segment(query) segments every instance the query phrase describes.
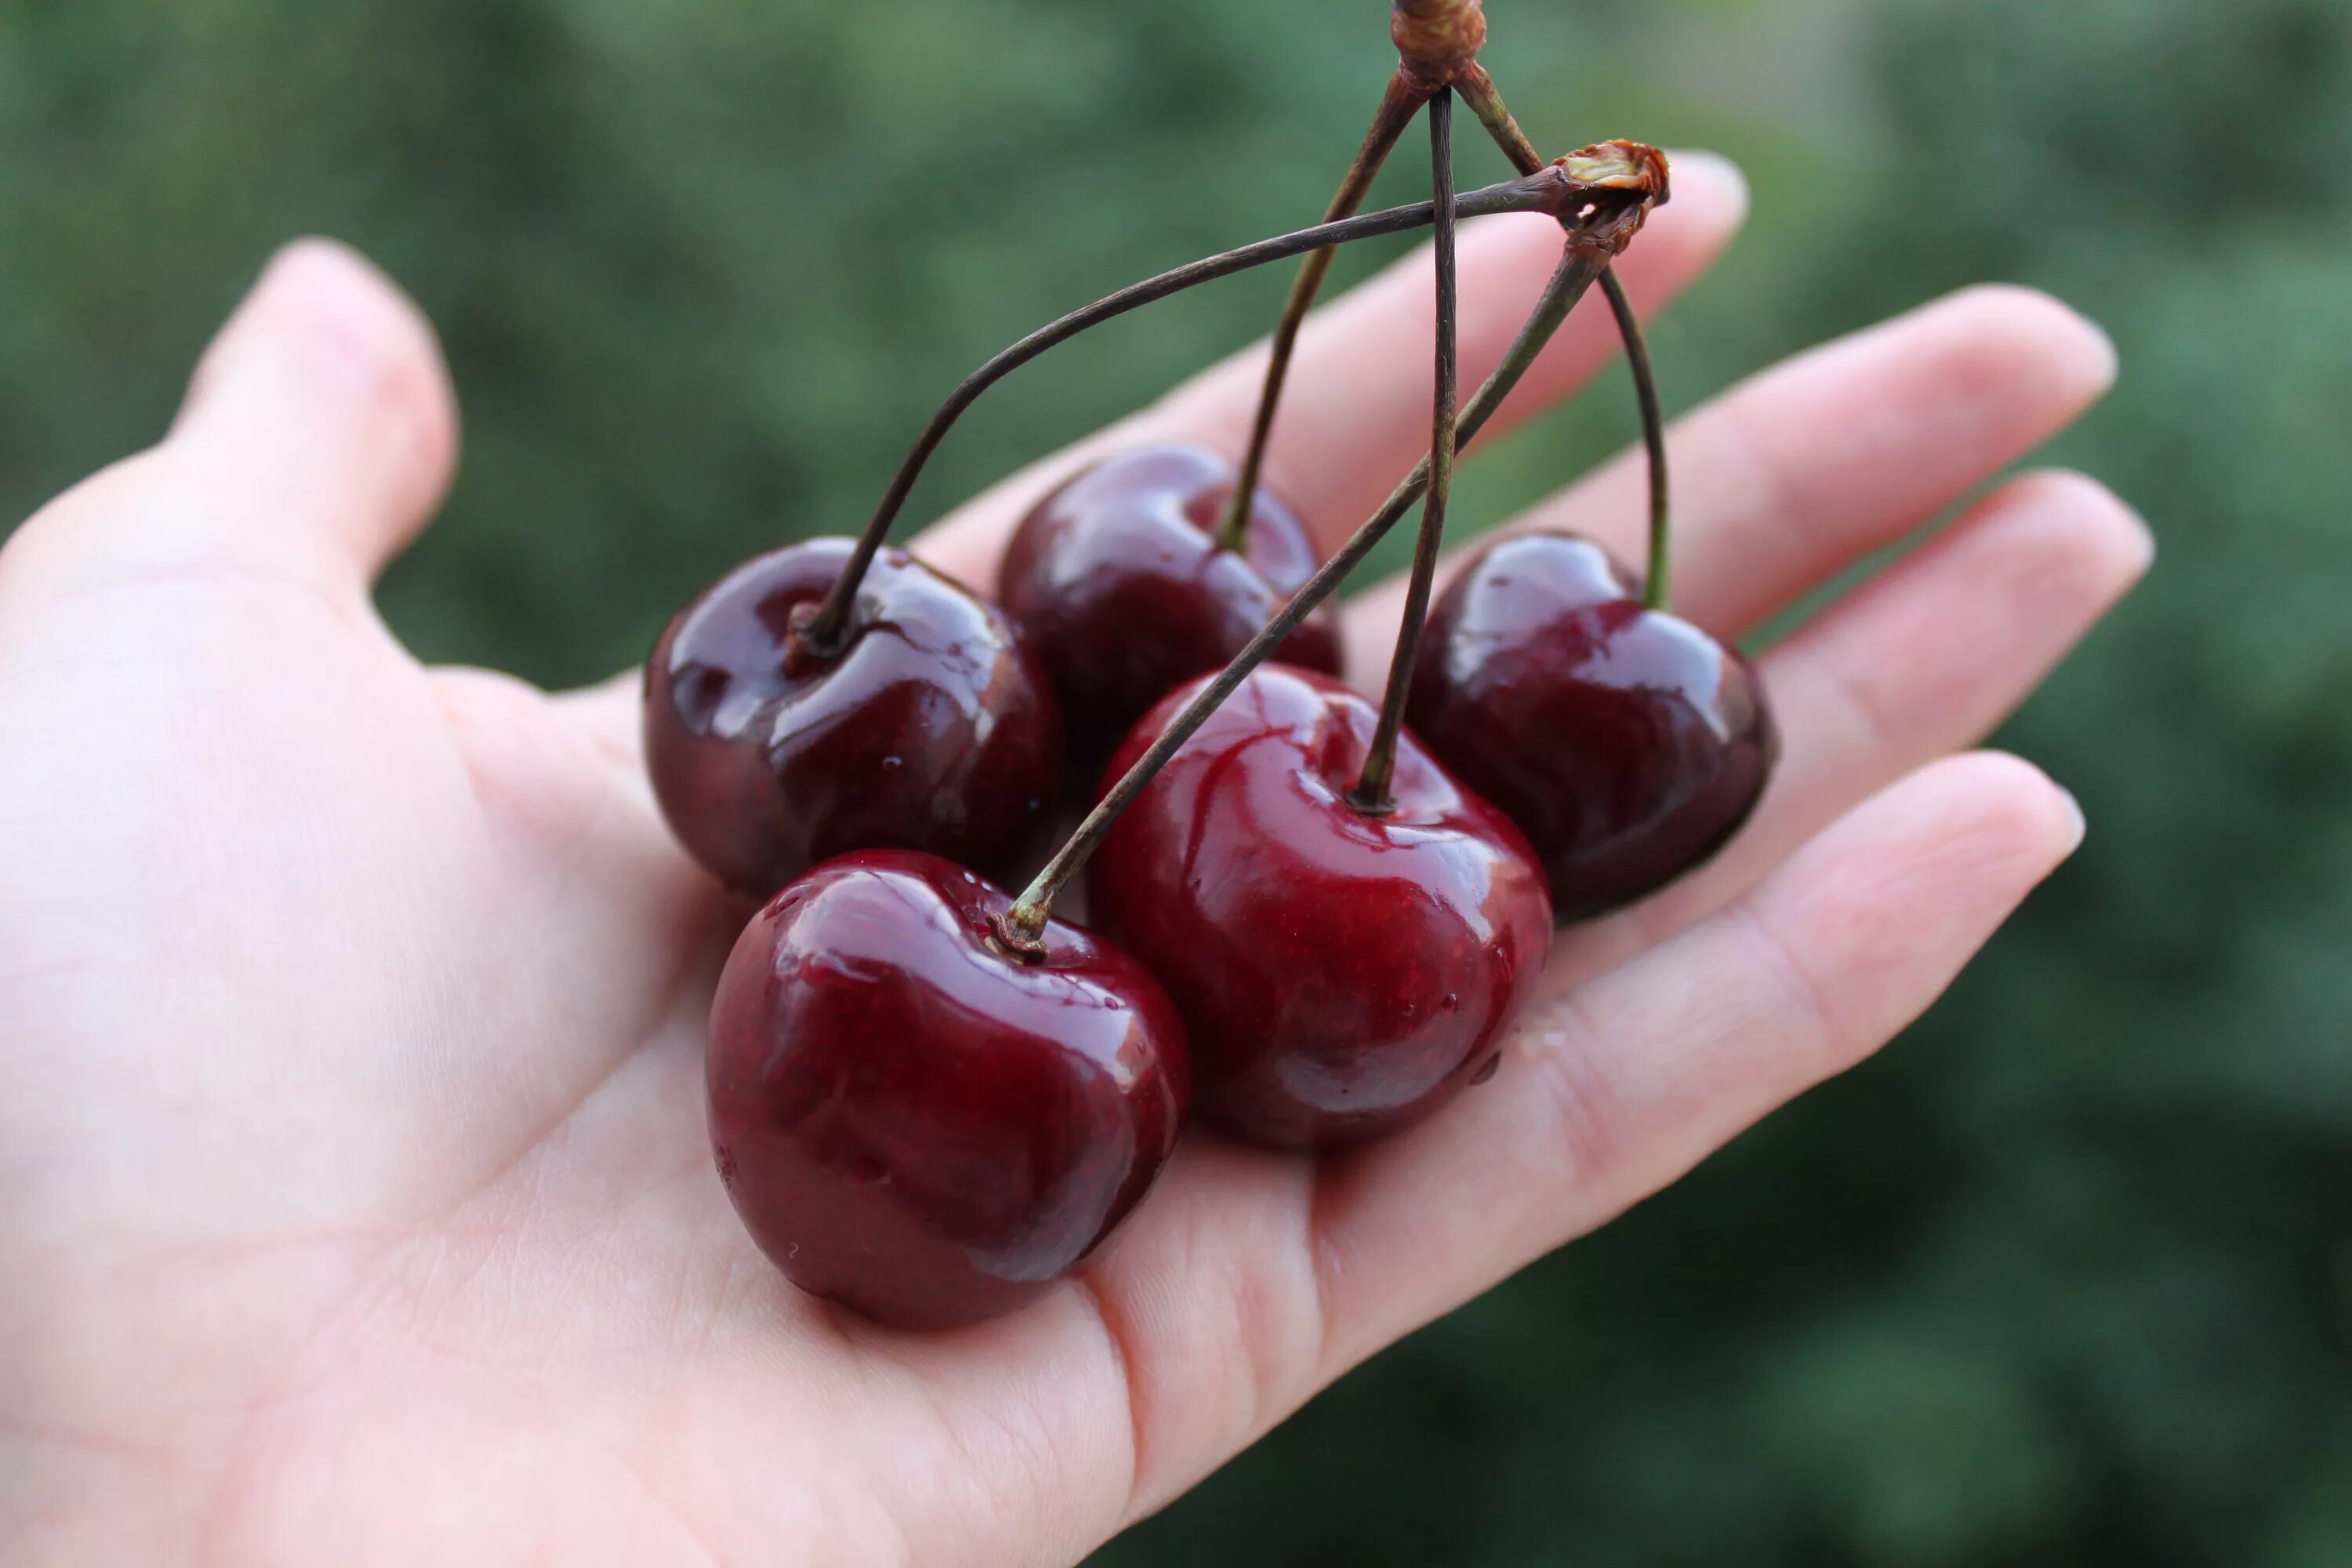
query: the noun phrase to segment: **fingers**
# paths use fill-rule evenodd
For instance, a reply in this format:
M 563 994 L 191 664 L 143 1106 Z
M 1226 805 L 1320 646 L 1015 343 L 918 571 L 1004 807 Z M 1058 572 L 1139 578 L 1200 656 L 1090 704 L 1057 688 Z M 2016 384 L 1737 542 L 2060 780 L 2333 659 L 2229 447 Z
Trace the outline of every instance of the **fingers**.
M 353 251 L 329 242 L 308 239 L 281 251 L 205 353 L 167 446 L 204 477 L 211 493 L 206 521 L 226 549 L 299 562 L 326 580 L 363 585 L 413 538 L 436 507 L 453 474 L 457 441 L 455 399 L 433 331 L 420 312 L 388 279 Z
M 1322 1380 L 1661 1188 L 1773 1108 L 1869 1055 L 1925 1009 L 2028 892 L 2074 851 L 2083 832 L 2074 801 L 2028 764 L 2000 754 L 1979 753 L 1934 763 L 1841 819 L 1748 896 L 1669 943 L 1530 1012 L 1494 1082 L 1413 1132 L 1331 1169 L 1319 1199 L 1318 1237 L 1328 1323 Z
M 340 245 L 309 239 L 281 251 L 204 355 L 179 417 L 163 445 L 102 473 L 53 503 L 21 530 L 0 569 L 0 586 L 16 593 L 30 580 L 52 596 L 124 577 L 226 568 L 354 598 L 423 524 L 450 480 L 457 446 L 455 404 L 433 332 L 415 307 L 368 263 Z
M 1974 287 L 1765 371 L 1677 423 L 1670 443 L 1676 489 L 1674 573 L 1677 612 L 1723 636 L 1734 636 L 1863 556 L 1901 537 L 2076 419 L 2115 379 L 2114 349 L 2095 326 L 2049 296 L 2012 287 Z M 1566 528 L 1597 536 L 1637 567 L 1647 500 L 1639 454 L 1630 454 L 1513 522 L 1512 529 Z M 1384 668 L 1403 589 L 1392 580 L 1352 606 L 1350 633 L 1359 670 Z
M 1658 1189 L 1781 1101 L 1866 1056 L 1922 1011 L 2011 910 L 2080 840 L 2074 803 L 2025 763 L 1983 753 L 1935 763 L 1842 819 L 1739 903 L 1634 962 L 1536 1007 L 1517 1029 L 1497 1077 L 1417 1129 L 1324 1163 L 1250 1151 L 1204 1135 L 1189 1138 L 1127 1237 L 1087 1273 L 1108 1331 L 1122 1351 L 1138 1445 L 1131 1517 L 1150 1512 L 1260 1435 L 1354 1363 Z
M 1979 742 L 2032 692 L 2056 664 L 2146 573 L 2155 547 L 2145 523 L 2105 488 L 2076 473 L 2042 472 L 2018 479 L 1990 495 L 1933 541 L 1810 622 L 1769 653 L 1760 667 L 1783 736 L 1783 759 L 1753 819 L 1714 862 L 1633 910 L 1573 934 L 1556 954 L 1548 981 L 1571 982 L 1654 944 L 1730 900 L 1853 805 L 1933 759 Z
M 1433 374 L 1428 347 L 1433 329 L 1433 262 L 1426 247 L 1314 314 L 1303 331 L 1269 455 L 1268 485 L 1300 512 L 1328 549 L 1359 525 L 1426 451 Z M 1238 457 L 1244 447 L 1264 371 L 1263 343 L 1211 368 L 1152 407 L 1002 482 L 922 536 L 914 548 L 930 563 L 978 586 L 992 584 L 996 555 L 1026 508 L 1066 474 L 1121 447 L 1160 439 L 1197 441 Z M 1549 218 L 1517 215 L 1466 225 L 1459 247 L 1463 384 L 1473 387 L 1499 362 L 1560 257 L 1560 230 Z M 1746 214 L 1746 186 L 1733 165 L 1707 153 L 1682 153 L 1675 158 L 1675 199 L 1659 211 L 1619 265 L 1629 291 L 1652 311 L 1682 289 L 1727 245 Z M 1498 416 L 1494 434 L 1567 395 L 1616 353 L 1615 329 L 1598 300 L 1579 309 Z

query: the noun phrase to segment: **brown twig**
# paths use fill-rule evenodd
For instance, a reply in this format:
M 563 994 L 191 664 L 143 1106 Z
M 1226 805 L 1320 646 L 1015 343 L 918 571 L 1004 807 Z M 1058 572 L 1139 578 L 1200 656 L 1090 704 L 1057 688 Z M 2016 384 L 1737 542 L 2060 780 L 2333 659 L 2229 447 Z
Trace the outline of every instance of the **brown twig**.
M 1393 0 L 1391 35 L 1404 69 L 1437 86 L 1454 86 L 1465 68 L 1475 68 L 1476 56 L 1486 41 L 1487 30 L 1481 0 Z

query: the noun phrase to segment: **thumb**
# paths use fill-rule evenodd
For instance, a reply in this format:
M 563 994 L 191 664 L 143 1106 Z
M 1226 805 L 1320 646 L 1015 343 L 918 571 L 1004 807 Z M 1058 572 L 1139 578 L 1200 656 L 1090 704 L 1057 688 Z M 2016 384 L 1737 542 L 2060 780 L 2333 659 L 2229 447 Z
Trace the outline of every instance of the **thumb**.
M 387 278 L 356 253 L 333 242 L 304 239 L 280 251 L 204 355 L 165 448 L 203 475 L 210 504 L 202 509 L 225 542 L 277 555 L 362 588 L 422 528 L 453 477 L 457 444 L 457 405 L 436 336 L 421 312 Z
M 163 445 L 98 474 L 42 510 L 0 549 L 0 609 L 140 576 L 229 568 L 343 597 L 363 597 L 378 571 L 422 529 L 449 484 L 457 453 L 457 412 L 437 342 L 423 314 L 373 267 L 341 245 L 307 239 L 280 251 L 205 353 L 174 426 Z

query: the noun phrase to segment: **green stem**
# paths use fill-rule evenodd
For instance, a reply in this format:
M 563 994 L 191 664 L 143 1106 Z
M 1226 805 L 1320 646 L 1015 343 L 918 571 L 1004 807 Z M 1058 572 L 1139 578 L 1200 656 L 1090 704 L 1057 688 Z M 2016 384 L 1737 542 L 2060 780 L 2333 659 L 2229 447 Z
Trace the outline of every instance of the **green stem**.
M 1442 547 L 1455 452 L 1458 384 L 1457 281 L 1453 154 L 1451 134 L 1453 93 L 1447 89 L 1437 93 L 1429 105 L 1432 148 L 1436 301 L 1433 429 L 1423 513 L 1403 612 L 1377 727 L 1349 802 L 1366 816 L 1385 816 L 1394 808 L 1391 786 L 1398 738 Z

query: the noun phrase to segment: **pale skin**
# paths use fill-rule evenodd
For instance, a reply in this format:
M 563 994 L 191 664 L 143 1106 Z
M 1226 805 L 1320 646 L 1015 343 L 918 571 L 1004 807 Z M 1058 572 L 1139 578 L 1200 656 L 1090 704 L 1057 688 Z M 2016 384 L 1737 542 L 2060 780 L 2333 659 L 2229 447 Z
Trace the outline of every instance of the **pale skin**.
M 2093 480 L 2053 472 L 1985 484 L 2096 400 L 2114 374 L 2106 340 L 2063 305 L 2017 289 L 1974 289 L 1778 366 L 1678 424 L 1677 609 L 1727 637 L 1964 500 L 1941 535 L 1806 623 L 1764 658 L 1787 755 L 1757 819 L 1726 856 L 1645 906 L 1564 936 L 1496 1079 L 1404 1136 L 1319 1164 L 1192 1136 L 1131 1226 L 1081 1277 L 1012 1319 L 944 1336 L 889 1334 L 793 1292 L 751 1247 L 711 1171 L 700 1103 L 702 1022 L 735 911 L 669 843 L 638 765 L 635 679 L 555 697 L 499 674 L 420 667 L 375 617 L 370 581 L 435 510 L 456 462 L 456 407 L 428 327 L 351 253 L 313 241 L 281 255 L 209 352 L 169 436 L 58 499 L 0 548 L 0 1559 L 12 1564 L 1065 1563 L 1179 1495 L 1351 1365 L 1665 1185 L 1778 1104 L 1873 1053 L 1922 1010 L 2082 835 L 2073 801 L 2027 762 L 1971 750 L 2146 569 L 2147 531 Z M 1426 444 L 1430 286 L 1425 255 L 1364 286 L 1308 328 L 1268 472 L 1329 545 L 1371 510 Z M 961 508 L 916 548 L 978 584 L 1026 501 L 1090 452 L 1153 437 L 1241 446 L 1260 371 L 1246 354 Z M 1504 217 L 1464 231 L 1465 384 L 1491 367 L 1558 254 L 1546 219 Z M 1696 154 L 1622 268 L 1635 299 L 1655 310 L 1723 247 L 1744 206 L 1736 174 Z M 1616 461 L 1520 521 L 1573 525 L 1639 553 L 1641 468 Z M 1524 418 L 1608 363 L 1607 310 L 1581 307 L 1513 406 Z M 1352 605 L 1353 677 L 1377 692 L 1401 590 L 1391 583 Z

